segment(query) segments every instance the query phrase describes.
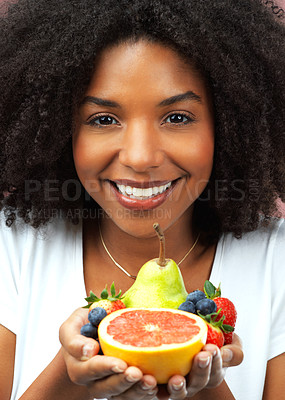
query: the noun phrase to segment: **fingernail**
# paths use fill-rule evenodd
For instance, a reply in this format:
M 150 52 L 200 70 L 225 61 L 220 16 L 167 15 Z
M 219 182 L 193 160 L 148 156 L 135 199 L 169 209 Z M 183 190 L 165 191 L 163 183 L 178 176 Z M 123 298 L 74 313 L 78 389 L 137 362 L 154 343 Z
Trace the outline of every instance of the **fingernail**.
M 182 380 L 180 383 L 176 384 L 172 384 L 172 388 L 177 391 L 180 390 L 181 390 L 182 386 L 183 388 L 184 383 Z
M 124 371 L 125 370 L 121 368 L 117 365 L 116 365 L 112 367 L 111 370 L 116 373 L 123 373 Z
M 153 391 L 150 391 L 146 394 L 152 396 L 156 394 L 156 390 L 151 390 Z
M 226 348 L 227 349 L 222 349 L 222 359 L 224 362 L 228 362 L 232 360 L 233 356 L 233 352 L 230 349 Z
M 144 382 L 141 384 L 141 388 L 144 390 L 148 390 L 153 389 L 153 385 L 150 385 L 145 382 Z
M 139 381 L 141 379 L 139 378 L 131 375 L 127 375 L 126 378 L 127 381 L 131 383 L 134 383 Z
M 82 351 L 82 355 L 81 360 L 87 360 L 91 358 L 93 356 L 94 352 L 94 346 L 90 344 L 87 344 L 83 346 Z
M 209 365 L 210 361 L 210 357 L 206 357 L 208 358 L 203 358 L 199 359 L 198 364 L 200 368 L 205 368 Z

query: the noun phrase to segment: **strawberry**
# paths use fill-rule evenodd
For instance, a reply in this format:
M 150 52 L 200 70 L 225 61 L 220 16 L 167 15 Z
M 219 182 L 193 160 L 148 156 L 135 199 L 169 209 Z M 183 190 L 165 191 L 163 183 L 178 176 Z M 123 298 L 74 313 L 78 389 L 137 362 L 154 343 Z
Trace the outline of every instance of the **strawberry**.
M 215 318 L 213 315 L 213 321 L 217 322 L 222 321 L 222 325 L 221 328 L 223 332 L 225 339 L 225 344 L 229 344 L 232 343 L 232 338 L 233 332 L 236 322 L 237 316 L 237 312 L 235 307 L 233 303 L 228 299 L 224 297 L 221 297 L 221 293 L 220 284 L 217 289 L 210 281 L 206 281 L 204 286 L 204 290 L 206 297 L 212 299 L 216 303 L 217 307 L 217 312 Z
M 107 314 L 109 314 L 119 309 L 126 308 L 124 303 L 120 300 L 113 301 L 109 299 L 105 300 L 100 300 L 91 304 L 91 305 L 89 308 L 90 312 L 93 308 L 100 307 L 106 310 Z
M 98 298 L 91 290 L 89 297 L 85 298 L 85 299 L 88 303 L 89 304 L 83 308 L 89 308 L 89 311 L 96 307 L 100 307 L 106 310 L 107 314 L 111 314 L 110 313 L 120 309 L 126 308 L 125 304 L 122 302 L 121 289 L 117 295 L 116 294 L 115 289 L 114 282 L 113 282 L 110 289 L 111 295 L 110 297 L 107 290 L 107 285 L 106 287 L 101 293 L 101 298 Z
M 218 327 L 213 326 L 211 323 L 207 323 L 208 330 L 207 335 L 207 339 L 206 343 L 210 343 L 215 345 L 219 347 L 220 348 L 223 346 L 224 342 L 224 336 L 222 330 Z
M 225 317 L 219 318 L 220 316 L 219 315 L 221 311 L 219 310 L 220 311 L 216 312 L 210 314 L 204 315 L 197 312 L 200 317 L 206 322 L 208 328 L 207 339 L 206 343 L 211 343 L 216 345 L 221 348 L 224 344 L 224 334 L 232 331 L 233 329 L 232 327 L 223 324 L 224 318 Z
M 229 326 L 235 327 L 237 316 L 237 314 L 236 309 L 234 305 L 229 299 L 222 297 L 217 297 L 212 300 L 216 303 L 218 311 L 220 309 L 221 309 L 220 316 L 216 319 L 218 320 L 222 318 L 224 315 L 224 324 L 231 325 Z M 233 332 L 228 332 L 230 333 L 224 333 L 225 339 L 225 344 L 229 344 L 232 343 L 232 338 Z
M 231 344 L 233 340 L 233 332 L 225 333 L 224 331 L 223 335 L 224 333 L 224 337 L 225 341 L 224 344 L 227 345 L 227 344 Z

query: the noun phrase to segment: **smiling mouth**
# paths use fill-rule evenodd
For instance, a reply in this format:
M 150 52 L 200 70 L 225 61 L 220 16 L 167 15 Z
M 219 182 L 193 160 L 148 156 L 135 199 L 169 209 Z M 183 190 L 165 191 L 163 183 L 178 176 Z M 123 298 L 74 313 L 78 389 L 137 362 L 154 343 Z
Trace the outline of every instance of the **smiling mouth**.
M 162 205 L 169 197 L 174 190 L 181 178 L 177 178 L 177 179 L 170 181 L 137 182 L 123 179 L 114 181 L 109 181 L 112 191 L 120 205 L 128 209 L 135 211 L 137 210 L 142 211 L 148 211 L 156 208 Z
M 120 194 L 128 198 L 136 200 L 147 200 L 160 195 L 164 193 L 170 189 L 173 184 L 177 182 L 178 178 L 177 180 L 170 181 L 163 185 L 159 186 L 153 186 L 144 188 L 127 185 L 119 184 L 115 182 L 110 181 L 112 184 L 117 189 Z

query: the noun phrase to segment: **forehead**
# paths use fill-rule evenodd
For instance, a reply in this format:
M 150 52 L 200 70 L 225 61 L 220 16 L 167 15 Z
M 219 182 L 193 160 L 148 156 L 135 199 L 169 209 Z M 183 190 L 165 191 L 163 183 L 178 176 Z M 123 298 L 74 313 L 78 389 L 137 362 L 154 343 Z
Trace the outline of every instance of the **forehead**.
M 191 61 L 187 62 L 183 55 L 167 46 L 159 43 L 155 43 L 144 40 L 140 40 L 135 42 L 128 41 L 104 49 L 96 59 L 94 71 L 88 90 L 96 90 L 101 91 L 110 90 L 115 91 L 123 90 L 128 85 L 145 90 L 150 85 L 159 89 L 163 92 L 166 86 L 184 90 L 187 85 L 199 91 L 205 91 L 205 80 L 201 73 L 194 66 Z

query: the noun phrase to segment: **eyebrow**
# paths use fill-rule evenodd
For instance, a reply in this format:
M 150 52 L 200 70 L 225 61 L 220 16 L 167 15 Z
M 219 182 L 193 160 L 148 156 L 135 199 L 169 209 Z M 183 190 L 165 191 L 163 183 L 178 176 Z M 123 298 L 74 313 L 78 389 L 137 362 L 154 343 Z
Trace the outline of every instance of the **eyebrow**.
M 202 103 L 202 98 L 197 94 L 192 91 L 187 91 L 187 92 L 170 97 L 160 102 L 158 106 L 162 107 L 174 104 L 174 103 L 186 100 L 191 100 L 200 103 Z
M 187 91 L 187 92 L 180 94 L 172 96 L 162 101 L 158 104 L 159 107 L 168 106 L 173 104 L 177 102 L 180 102 L 186 100 L 191 100 L 202 104 L 202 100 L 200 96 L 192 91 Z M 91 96 L 86 96 L 83 100 L 81 104 L 82 105 L 89 103 L 107 107 L 116 108 L 121 108 L 121 106 L 117 102 L 109 100 Z
M 85 103 L 97 104 L 95 105 L 110 107 L 115 108 L 119 108 L 121 107 L 117 102 L 109 100 L 91 96 L 86 96 L 83 100 L 81 104 L 82 105 L 87 104 Z

